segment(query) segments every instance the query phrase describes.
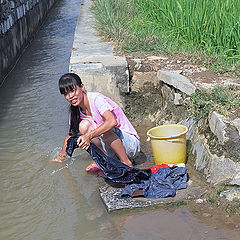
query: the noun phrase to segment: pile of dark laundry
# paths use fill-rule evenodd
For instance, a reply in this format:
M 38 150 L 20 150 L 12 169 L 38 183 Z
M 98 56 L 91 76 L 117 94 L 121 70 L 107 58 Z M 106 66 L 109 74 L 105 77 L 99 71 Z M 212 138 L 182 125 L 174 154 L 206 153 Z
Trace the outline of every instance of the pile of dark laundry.
M 152 172 L 151 169 L 140 169 L 128 166 L 124 164 L 117 160 L 105 155 L 97 146 L 91 143 L 87 151 L 91 156 L 93 160 L 98 166 L 103 173 L 105 177 L 115 183 L 127 184 L 127 185 L 122 192 L 121 197 L 134 197 L 143 196 L 147 198 L 155 198 L 172 197 L 176 195 L 176 190 L 183 189 L 187 187 L 188 175 L 188 169 L 184 167 L 159 168 L 156 172 Z M 74 134 L 68 139 L 67 144 L 66 153 L 71 157 L 75 148 L 78 148 L 77 141 L 79 134 Z

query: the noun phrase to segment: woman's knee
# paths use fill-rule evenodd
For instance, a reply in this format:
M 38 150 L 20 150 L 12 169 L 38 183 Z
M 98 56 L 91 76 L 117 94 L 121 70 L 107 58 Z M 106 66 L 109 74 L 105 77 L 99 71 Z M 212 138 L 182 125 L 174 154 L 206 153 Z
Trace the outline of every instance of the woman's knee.
M 81 134 L 85 134 L 89 132 L 94 129 L 91 124 L 88 120 L 82 120 L 79 125 L 79 131 Z
M 102 134 L 101 136 L 102 140 L 106 143 L 110 143 L 118 138 L 119 138 L 113 129 L 109 130 L 109 131 Z

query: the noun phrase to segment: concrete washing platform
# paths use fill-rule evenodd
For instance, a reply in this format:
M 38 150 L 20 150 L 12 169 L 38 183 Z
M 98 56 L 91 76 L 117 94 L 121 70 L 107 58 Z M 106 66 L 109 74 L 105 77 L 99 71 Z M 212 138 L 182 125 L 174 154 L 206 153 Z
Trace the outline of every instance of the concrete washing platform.
M 104 182 L 104 180 L 100 180 L 100 187 L 99 189 L 101 197 L 109 213 L 116 210 L 129 209 L 147 207 L 154 206 L 164 204 L 175 204 L 194 199 L 199 198 L 207 191 L 204 187 L 191 180 L 189 180 L 187 189 L 178 190 L 175 197 L 162 198 L 156 199 L 150 199 L 142 197 L 134 198 L 122 198 L 121 195 L 123 188 L 109 185 L 109 184 Z

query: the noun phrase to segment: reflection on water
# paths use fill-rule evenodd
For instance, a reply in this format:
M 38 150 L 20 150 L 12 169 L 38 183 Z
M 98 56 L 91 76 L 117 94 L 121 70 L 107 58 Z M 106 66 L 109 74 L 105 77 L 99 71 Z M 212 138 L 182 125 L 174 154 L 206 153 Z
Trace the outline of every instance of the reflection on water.
M 97 191 L 96 177 L 85 173 L 84 169 L 89 163 L 89 155 L 82 151 L 76 151 L 74 157 L 68 159 L 62 164 L 53 163 L 49 161 L 60 151 L 60 147 L 67 131 L 67 104 L 58 91 L 57 82 L 60 75 L 68 71 L 68 67 L 75 25 L 81 4 L 81 0 L 59 0 L 52 10 L 49 17 L 38 33 L 35 39 L 25 51 L 15 68 L 9 75 L 0 90 L 0 188 L 0 239 L 14 240 L 51 239 L 151 239 L 179 239 L 177 232 L 181 231 L 183 239 L 199 239 L 204 236 L 203 232 L 207 227 L 199 223 L 188 211 L 184 213 L 180 210 L 171 213 L 165 210 L 160 210 L 153 212 L 146 212 L 122 214 L 108 214 L 105 209 Z M 217 230 L 213 230 L 212 240 L 219 236 L 227 236 L 228 232 L 224 233 Z M 165 229 L 174 227 L 175 235 Z M 195 238 L 191 237 L 195 231 L 197 233 Z M 190 230 L 193 226 L 195 230 Z

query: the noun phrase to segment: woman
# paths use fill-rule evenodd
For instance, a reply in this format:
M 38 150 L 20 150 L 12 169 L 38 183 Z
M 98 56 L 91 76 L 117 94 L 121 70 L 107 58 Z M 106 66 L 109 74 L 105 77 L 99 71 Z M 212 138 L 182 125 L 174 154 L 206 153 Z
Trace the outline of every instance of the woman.
M 53 161 L 58 162 L 62 162 L 66 157 L 66 151 L 67 141 L 72 134 L 81 133 L 81 135 L 77 141 L 78 146 L 86 151 L 89 147 L 90 143 L 93 143 L 105 153 L 110 156 L 118 159 L 123 163 L 131 167 L 133 163 L 129 160 L 134 158 L 140 150 L 140 144 L 139 137 L 136 131 L 125 115 L 121 108 L 113 101 L 100 93 L 94 92 L 90 92 L 86 93 L 84 90 L 84 86 L 79 76 L 73 73 L 66 73 L 59 80 L 59 88 L 60 92 L 70 104 L 69 124 L 70 124 L 69 132 L 66 137 L 60 153 Z M 91 163 L 86 170 L 88 171 L 91 166 Z

